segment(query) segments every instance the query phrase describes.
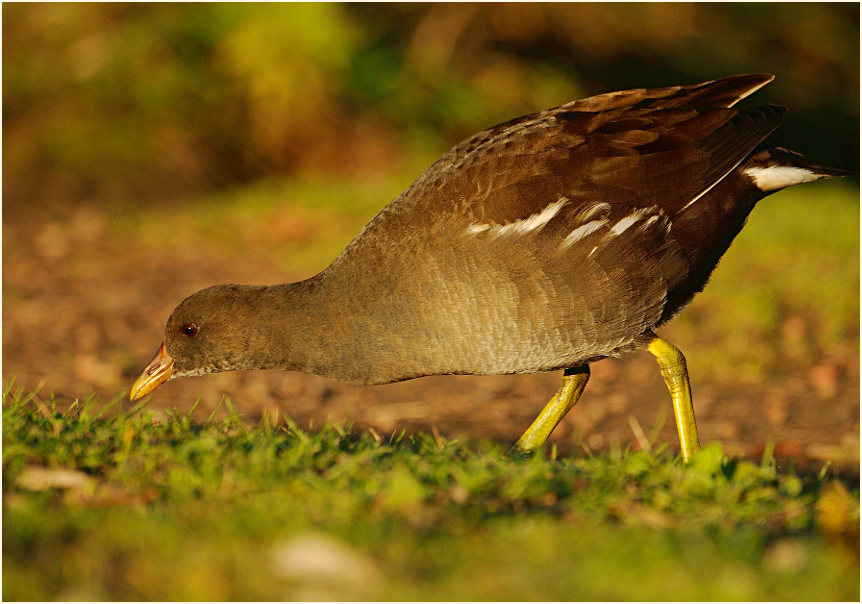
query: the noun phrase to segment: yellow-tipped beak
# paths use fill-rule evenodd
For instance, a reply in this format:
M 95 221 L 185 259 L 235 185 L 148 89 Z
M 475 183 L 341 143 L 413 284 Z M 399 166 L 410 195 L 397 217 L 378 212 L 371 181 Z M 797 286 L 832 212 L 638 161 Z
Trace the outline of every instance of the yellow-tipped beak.
M 132 386 L 129 397 L 131 401 L 136 401 L 149 393 L 165 381 L 172 375 L 174 360 L 167 353 L 164 342 L 161 347 L 142 373 Z

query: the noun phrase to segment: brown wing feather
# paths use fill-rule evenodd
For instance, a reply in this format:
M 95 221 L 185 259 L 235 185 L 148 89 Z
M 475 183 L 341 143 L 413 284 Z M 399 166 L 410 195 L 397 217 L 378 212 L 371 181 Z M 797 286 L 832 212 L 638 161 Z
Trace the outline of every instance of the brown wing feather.
M 739 101 L 773 80 L 775 76 L 768 74 L 742 74 L 723 78 L 694 85 L 657 88 L 642 88 L 601 94 L 568 103 L 559 108 L 567 110 L 596 112 L 629 107 L 651 108 L 655 109 L 688 107 L 701 108 L 707 107 L 730 108 Z
M 699 195 L 710 188 L 740 162 L 770 133 L 778 126 L 784 114 L 784 108 L 767 106 L 740 110 L 734 109 L 695 110 L 690 118 L 667 125 L 665 118 L 670 114 L 675 120 L 678 111 L 688 114 L 692 110 L 660 110 L 649 113 L 642 118 L 651 120 L 651 124 L 641 124 L 640 130 L 654 133 L 657 137 L 642 145 L 622 139 L 614 132 L 607 134 L 600 128 L 594 131 L 584 144 L 569 149 L 571 170 L 566 184 L 571 191 L 610 203 L 641 207 L 660 203 L 670 214 L 679 211 Z

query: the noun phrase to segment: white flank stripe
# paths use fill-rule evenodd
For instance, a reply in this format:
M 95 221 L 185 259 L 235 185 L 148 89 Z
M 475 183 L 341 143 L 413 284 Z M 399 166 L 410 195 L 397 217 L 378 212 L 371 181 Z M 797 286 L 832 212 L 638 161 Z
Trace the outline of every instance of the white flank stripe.
M 560 210 L 569 200 L 565 197 L 561 197 L 559 200 L 550 204 L 545 209 L 526 218 L 502 225 L 495 225 L 483 223 L 475 223 L 468 226 L 466 230 L 470 234 L 475 234 L 490 230 L 491 234 L 497 235 L 516 234 L 523 234 L 540 228 L 547 224 Z
M 823 176 L 801 167 L 785 166 L 772 166 L 770 167 L 751 167 L 744 170 L 744 173 L 751 178 L 755 186 L 762 191 L 775 191 L 790 186 L 823 178 Z
M 581 221 L 585 221 L 592 217 L 598 213 L 607 212 L 611 208 L 610 204 L 603 202 L 598 202 L 584 210 L 581 214 L 578 215 L 578 219 Z
M 651 207 L 649 208 L 642 208 L 635 211 L 631 214 L 618 221 L 611 229 L 610 236 L 617 236 L 621 234 L 631 226 L 648 215 L 654 213 L 655 209 Z
M 539 213 L 532 215 L 526 219 L 520 220 L 500 228 L 511 228 L 517 232 L 527 232 L 531 230 L 541 228 L 553 218 L 568 201 L 566 197 L 562 197 L 557 201 L 552 203 Z
M 565 238 L 560 247 L 563 248 L 567 248 L 577 241 L 586 237 L 600 228 L 608 222 L 603 219 L 589 222 L 575 229 Z

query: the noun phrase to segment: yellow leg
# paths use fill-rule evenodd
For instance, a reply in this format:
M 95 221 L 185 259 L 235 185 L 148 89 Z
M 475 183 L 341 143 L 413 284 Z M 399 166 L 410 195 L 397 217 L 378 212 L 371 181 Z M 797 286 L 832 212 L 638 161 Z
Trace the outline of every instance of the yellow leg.
M 655 337 L 649 344 L 647 348 L 656 358 L 660 367 L 661 374 L 670 392 L 679 436 L 683 460 L 688 463 L 693 455 L 700 448 L 695 420 L 688 376 L 685 359 L 680 350 L 661 338 Z
M 528 455 L 543 445 L 564 416 L 577 402 L 589 378 L 590 373 L 587 365 L 565 370 L 562 386 L 512 448 L 509 454 L 522 455 Z

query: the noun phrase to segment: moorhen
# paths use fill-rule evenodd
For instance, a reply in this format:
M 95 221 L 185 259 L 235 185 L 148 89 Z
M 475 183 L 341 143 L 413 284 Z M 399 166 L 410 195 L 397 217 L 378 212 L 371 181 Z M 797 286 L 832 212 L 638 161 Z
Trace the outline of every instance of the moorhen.
M 678 313 L 704 285 L 757 202 L 775 190 L 849 172 L 808 162 L 798 153 L 760 143 L 781 123 L 786 108 L 772 105 L 738 108 L 734 105 L 772 80 L 773 75 L 748 73 L 694 85 L 609 92 L 502 123 L 468 138 L 433 163 L 410 187 L 378 213 L 326 269 L 305 281 L 267 286 L 215 285 L 184 299 L 168 318 L 163 345 L 131 389 L 130 400 L 139 399 L 168 379 L 230 370 L 278 369 L 308 372 L 355 383 L 380 384 L 438 374 L 510 374 L 564 370 L 563 385 L 513 448 L 525 454 L 541 446 L 584 389 L 592 362 L 644 347 L 656 357 L 671 395 L 684 460 L 699 448 L 685 359 L 680 351 L 653 331 Z

